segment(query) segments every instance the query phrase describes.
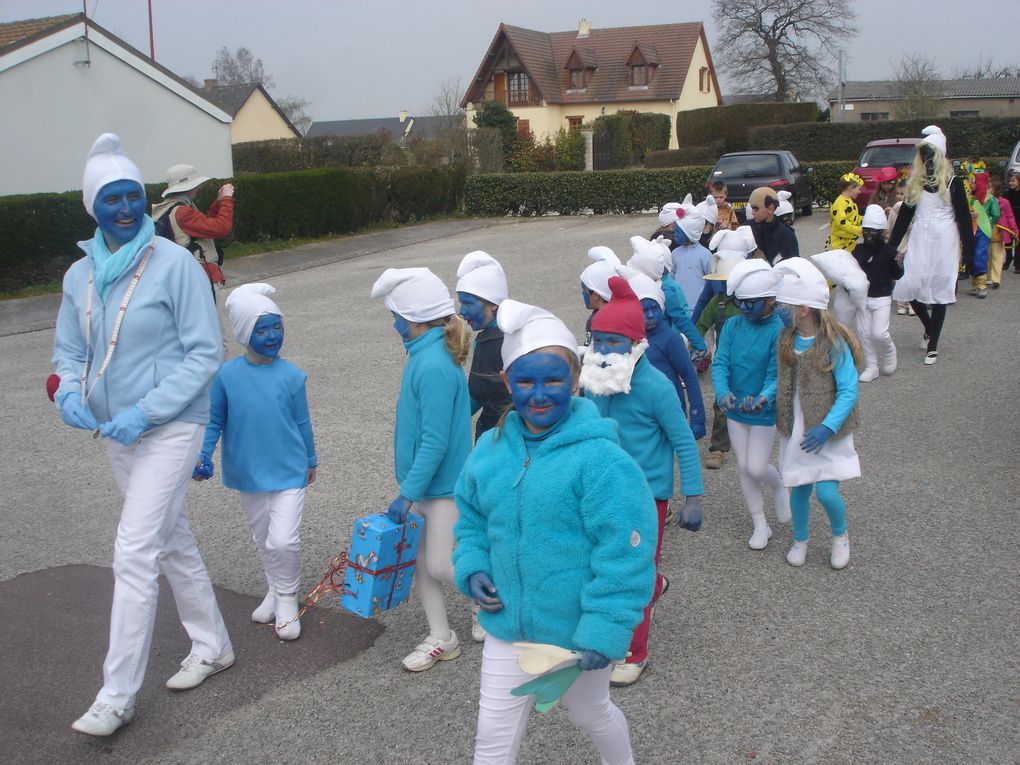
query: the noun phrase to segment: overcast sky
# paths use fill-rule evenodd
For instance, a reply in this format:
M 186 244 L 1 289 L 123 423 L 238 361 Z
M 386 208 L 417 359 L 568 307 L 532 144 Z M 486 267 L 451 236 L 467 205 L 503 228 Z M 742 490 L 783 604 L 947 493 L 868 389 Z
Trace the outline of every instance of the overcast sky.
M 219 47 L 248 47 L 275 80 L 274 96 L 298 96 L 310 102 L 308 111 L 317 121 L 392 116 L 402 109 L 424 115 L 439 83 L 458 77 L 465 87 L 474 74 L 500 22 L 548 32 L 573 30 L 582 17 L 597 27 L 701 21 L 706 24 L 710 49 L 717 43 L 717 30 L 711 16 L 711 0 L 681 0 L 668 4 L 593 0 L 518 0 L 514 3 L 464 0 L 153 0 L 156 60 L 181 75 L 191 75 L 200 80 L 211 76 L 210 66 Z M 979 59 L 1020 66 L 1020 0 L 855 0 L 861 32 L 848 46 L 847 78 L 851 80 L 887 79 L 904 52 L 921 52 L 935 59 L 947 77 L 955 67 L 977 66 Z M 90 18 L 145 53 L 149 48 L 146 0 L 86 0 Z M 82 0 L 0 0 L 0 22 L 82 11 Z M 723 79 L 723 93 L 738 92 Z

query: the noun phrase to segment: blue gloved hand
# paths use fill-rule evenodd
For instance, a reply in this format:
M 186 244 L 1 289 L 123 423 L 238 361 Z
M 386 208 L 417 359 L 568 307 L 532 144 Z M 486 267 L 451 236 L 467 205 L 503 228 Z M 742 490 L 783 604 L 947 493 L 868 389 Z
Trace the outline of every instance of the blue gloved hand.
M 144 432 L 150 427 L 150 423 L 137 405 L 115 415 L 112 420 L 99 426 L 100 433 L 104 437 L 110 438 L 124 445 L 129 445 L 137 441 Z
M 80 394 L 73 392 L 68 392 L 59 399 L 58 404 L 62 422 L 71 427 L 87 430 L 94 430 L 98 427 L 96 421 L 90 410 L 82 404 Z
M 800 445 L 803 451 L 815 453 L 819 453 L 828 440 L 833 435 L 833 431 L 824 425 L 819 424 L 806 432 Z
M 702 522 L 702 505 L 700 496 L 687 496 L 685 500 L 684 504 L 679 515 L 678 523 L 681 528 L 696 532 L 700 529 Z
M 391 522 L 399 524 L 405 523 L 409 512 L 412 505 L 411 501 L 399 495 L 396 499 L 391 502 L 386 511 L 387 516 Z
M 724 413 L 728 411 L 737 405 L 737 398 L 732 392 L 728 392 L 717 400 L 717 404 Z
M 695 440 L 699 440 L 705 436 L 707 432 L 705 423 L 703 418 L 696 421 L 692 422 L 690 426 L 695 439 Z
M 205 454 L 201 454 L 198 462 L 193 471 L 192 478 L 197 481 L 203 481 L 212 477 L 214 473 L 214 465 L 209 456 Z
M 738 407 L 740 411 L 751 414 L 761 412 L 767 406 L 768 402 L 767 398 L 763 396 L 754 396 L 748 395 L 742 400 Z
M 583 671 L 602 670 L 610 664 L 611 659 L 599 653 L 592 651 L 585 650 L 581 652 L 581 656 L 576 665 Z
M 471 596 L 481 609 L 487 612 L 495 612 L 501 610 L 503 606 L 502 602 L 496 595 L 496 588 L 486 572 L 476 572 L 470 576 L 468 580 Z

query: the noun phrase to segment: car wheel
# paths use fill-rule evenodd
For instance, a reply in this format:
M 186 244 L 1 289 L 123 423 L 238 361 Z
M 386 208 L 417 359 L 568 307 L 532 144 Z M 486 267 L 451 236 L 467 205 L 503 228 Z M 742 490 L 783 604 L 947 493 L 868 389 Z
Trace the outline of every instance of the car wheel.
M 807 217 L 812 215 L 813 211 L 813 207 L 809 202 L 807 205 L 801 208 L 800 213 L 803 216 Z

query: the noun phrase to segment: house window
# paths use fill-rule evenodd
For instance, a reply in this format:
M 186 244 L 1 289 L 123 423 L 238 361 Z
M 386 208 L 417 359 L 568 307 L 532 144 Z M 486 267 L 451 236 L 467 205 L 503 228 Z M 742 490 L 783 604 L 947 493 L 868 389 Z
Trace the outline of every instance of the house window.
M 525 106 L 529 104 L 530 100 L 528 75 L 523 72 L 510 72 L 508 75 L 508 105 L 512 105 Z
M 568 130 L 579 130 L 583 123 L 583 116 L 569 116 L 565 119 L 567 119 L 568 126 Z
M 950 118 L 956 118 L 979 117 L 979 110 L 963 110 L 961 111 L 950 111 Z
M 586 88 L 586 70 L 582 69 L 570 69 L 570 80 L 569 89 L 574 90 L 582 90 Z
M 699 88 L 700 92 L 707 93 L 711 93 L 711 83 L 710 70 L 706 67 L 701 67 L 699 70 Z
M 630 86 L 648 86 L 648 67 L 643 64 L 639 65 L 632 65 L 630 68 Z
M 889 112 L 861 112 L 861 121 L 871 122 L 872 121 L 889 121 Z
M 519 136 L 526 137 L 531 134 L 530 127 L 530 120 L 524 119 L 517 119 L 517 131 Z

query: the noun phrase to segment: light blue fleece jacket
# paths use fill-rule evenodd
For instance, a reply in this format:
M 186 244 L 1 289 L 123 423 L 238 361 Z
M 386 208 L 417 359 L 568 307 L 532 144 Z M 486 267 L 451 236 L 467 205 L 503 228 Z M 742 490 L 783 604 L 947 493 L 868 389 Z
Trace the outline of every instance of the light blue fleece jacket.
M 640 465 L 655 499 L 670 499 L 674 491 L 674 452 L 678 458 L 682 493 L 686 496 L 699 496 L 703 494 L 700 459 L 697 445 L 674 388 L 664 375 L 643 356 L 638 361 L 631 378 L 631 392 L 599 397 L 586 390 L 585 397 L 594 402 L 602 416 L 618 422 L 621 447 Z
M 108 422 L 114 415 L 138 405 L 152 426 L 176 420 L 205 425 L 209 416 L 208 387 L 222 360 L 222 342 L 219 320 L 204 270 L 187 250 L 161 237 L 155 237 L 156 246 L 128 305 L 110 365 L 90 395 L 88 404 L 98 423 Z M 67 392 L 81 396 L 80 376 L 85 358 L 85 305 L 93 239 L 77 243 L 87 256 L 73 263 L 64 276 L 62 298 L 56 325 L 52 365 L 62 380 L 54 399 L 59 400 Z M 110 287 L 105 300 L 93 293 L 88 387 L 93 382 L 103 362 L 122 299 L 146 247 L 142 248 L 135 260 Z
M 668 274 L 663 274 L 660 285 L 665 297 L 665 305 L 664 312 L 669 323 L 675 329 L 685 335 L 693 347 L 703 351 L 708 349 L 702 334 L 696 327 L 692 319 L 691 313 L 680 285 Z
M 754 414 L 742 412 L 735 406 L 726 413 L 726 417 L 747 425 L 774 426 L 776 421 L 777 363 L 778 337 L 783 328 L 782 320 L 774 313 L 764 322 L 754 322 L 739 314 L 726 320 L 720 333 L 715 357 L 712 367 L 712 379 L 717 404 L 727 393 L 733 392 L 739 404 L 747 396 L 764 396 L 769 403 L 761 412 Z
M 453 560 L 457 587 L 470 597 L 469 577 L 476 572 L 489 573 L 504 606 L 500 611 L 479 613 L 480 624 L 499 640 L 548 643 L 572 650 L 592 650 L 614 659 L 623 659 L 654 590 L 657 517 L 653 499 L 639 467 L 618 444 L 615 423 L 600 416 L 591 402 L 574 397 L 569 418 L 547 439 L 534 442 L 528 457 L 518 413 L 510 412 L 502 429 L 494 428 L 482 434 L 459 479 L 455 496 L 459 511 Z
M 395 476 L 400 488 L 400 495 L 413 502 L 428 498 L 451 497 L 461 470 L 472 448 L 470 401 L 465 376 L 446 348 L 443 329 L 435 326 L 419 337 L 404 343 L 409 356 L 403 372 L 400 392 L 397 404 L 394 437 Z

